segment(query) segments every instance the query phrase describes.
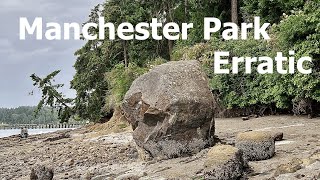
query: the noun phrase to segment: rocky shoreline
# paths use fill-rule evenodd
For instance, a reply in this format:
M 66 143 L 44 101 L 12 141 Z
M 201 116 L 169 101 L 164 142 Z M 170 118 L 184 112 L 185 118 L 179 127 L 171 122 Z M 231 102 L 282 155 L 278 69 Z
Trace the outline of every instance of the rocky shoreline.
M 141 161 L 136 150 L 136 146 L 132 138 L 132 130 L 126 128 L 115 131 L 111 131 L 105 128 L 99 128 L 104 124 L 93 127 L 87 127 L 75 130 L 66 130 L 53 133 L 38 135 L 33 135 L 26 139 L 22 139 L 17 136 L 13 136 L 0 139 L 0 179 L 30 179 L 31 169 L 41 165 L 52 168 L 54 172 L 54 179 L 91 179 L 95 180 L 112 179 L 201 179 L 204 170 L 203 165 L 206 159 L 208 148 L 193 156 L 166 160 Z M 245 132 L 251 130 L 257 131 L 280 132 L 284 133 L 284 140 L 280 141 L 276 143 L 276 153 L 274 157 L 268 160 L 249 162 L 250 171 L 246 173 L 244 179 L 277 179 L 281 180 L 292 179 L 320 179 L 320 134 L 318 131 L 320 127 L 320 119 L 309 119 L 301 117 L 283 116 L 272 116 L 243 121 L 239 118 L 233 119 L 216 119 L 216 134 L 220 141 L 220 144 L 227 144 L 234 145 L 236 136 L 239 132 Z

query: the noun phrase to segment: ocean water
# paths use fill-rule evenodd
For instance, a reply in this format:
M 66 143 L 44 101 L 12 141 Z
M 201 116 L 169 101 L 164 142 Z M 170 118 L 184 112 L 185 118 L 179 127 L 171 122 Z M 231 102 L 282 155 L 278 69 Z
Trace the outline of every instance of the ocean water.
M 32 135 L 41 134 L 55 132 L 61 130 L 67 130 L 66 128 L 62 129 L 58 129 L 59 128 L 55 129 L 28 129 L 29 136 L 30 135 Z M 10 129 L 6 130 L 0 130 L 0 138 L 6 137 L 14 135 L 16 135 L 20 134 L 21 129 Z M 70 129 L 72 129 L 71 127 Z

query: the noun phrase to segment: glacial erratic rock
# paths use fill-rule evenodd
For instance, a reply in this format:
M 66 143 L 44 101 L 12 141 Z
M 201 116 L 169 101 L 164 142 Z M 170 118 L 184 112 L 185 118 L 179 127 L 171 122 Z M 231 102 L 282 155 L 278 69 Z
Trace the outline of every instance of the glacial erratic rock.
M 159 158 L 163 159 L 179 157 L 185 155 L 194 154 L 200 151 L 206 146 L 212 143 L 214 132 L 214 109 L 213 96 L 209 88 L 207 78 L 205 74 L 201 69 L 200 63 L 196 61 L 179 61 L 177 62 L 171 62 L 155 67 L 149 72 L 136 79 L 125 96 L 122 107 L 126 117 L 132 125 L 134 130 L 133 137 L 137 145 L 140 147 L 153 158 Z
M 249 132 L 239 133 L 236 139 L 236 147 L 243 151 L 244 157 L 245 160 L 252 161 L 256 161 L 269 159 L 273 157 L 275 153 L 275 144 L 274 137 L 271 136 L 270 133 L 259 131 L 253 131 Z
M 247 162 L 243 159 L 243 155 L 241 150 L 232 146 L 228 145 L 217 145 L 209 150 L 206 160 L 204 164 L 204 178 L 206 179 L 219 180 L 236 180 L 243 176 L 244 171 L 247 166 Z

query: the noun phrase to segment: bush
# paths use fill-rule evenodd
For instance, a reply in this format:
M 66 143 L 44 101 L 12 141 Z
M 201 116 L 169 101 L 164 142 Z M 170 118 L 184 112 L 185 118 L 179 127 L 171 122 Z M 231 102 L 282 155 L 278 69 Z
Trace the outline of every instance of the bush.
M 107 112 L 109 112 L 113 109 L 121 104 L 122 99 L 123 99 L 125 94 L 129 89 L 133 81 L 142 74 L 146 72 L 146 68 L 141 68 L 134 64 L 130 64 L 127 68 L 122 64 L 117 64 L 111 71 L 106 74 L 106 79 L 108 83 L 109 88 L 108 89 L 106 97 L 106 103 L 105 108 Z
M 106 94 L 106 103 L 105 108 L 106 112 L 111 112 L 115 107 L 119 107 L 126 93 L 129 89 L 134 80 L 140 76 L 145 73 L 150 69 L 157 65 L 158 65 L 162 64 L 166 62 L 165 60 L 161 58 L 157 58 L 152 61 L 148 62 L 145 66 L 146 67 L 141 67 L 131 62 L 127 68 L 121 63 L 115 66 L 110 72 L 106 73 L 106 80 L 108 83 L 109 88 Z
M 181 60 L 196 59 L 203 63 L 204 68 L 210 80 L 209 84 L 216 97 L 219 105 L 226 109 L 245 109 L 247 113 L 262 113 L 268 108 L 272 113 L 274 109 L 283 110 L 291 110 L 296 114 L 300 114 L 300 112 L 311 113 L 306 108 L 312 109 L 312 104 L 319 104 L 320 100 L 320 39 L 320 11 L 316 2 L 308 1 L 302 10 L 298 11 L 291 11 L 292 15 L 287 15 L 277 24 L 272 26 L 270 34 L 272 38 L 270 41 L 249 39 L 247 40 L 227 41 L 217 38 L 213 38 L 210 42 L 198 44 L 191 47 L 179 47 L 174 50 L 174 60 Z M 307 75 L 299 73 L 283 75 L 277 73 L 264 75 L 259 74 L 256 72 L 249 74 L 244 74 L 244 64 L 240 65 L 239 74 L 228 74 L 218 75 L 213 73 L 213 53 L 216 51 L 226 51 L 230 52 L 230 63 L 233 57 L 260 57 L 262 56 L 275 57 L 276 52 L 282 52 L 287 56 L 290 49 L 295 51 L 296 60 L 304 56 L 309 56 L 313 58 L 313 63 L 307 66 L 312 66 L 313 70 L 313 74 Z M 226 65 L 227 68 L 232 65 Z

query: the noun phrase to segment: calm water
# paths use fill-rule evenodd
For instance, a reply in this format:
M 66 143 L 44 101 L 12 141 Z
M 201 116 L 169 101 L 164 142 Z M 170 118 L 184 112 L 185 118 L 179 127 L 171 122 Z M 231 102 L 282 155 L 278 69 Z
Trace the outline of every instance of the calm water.
M 67 130 L 65 129 L 28 129 L 29 136 L 30 135 L 41 134 L 53 132 L 60 130 Z M 14 135 L 16 135 L 20 134 L 21 129 L 11 129 L 7 130 L 0 130 L 0 138 L 6 137 Z

